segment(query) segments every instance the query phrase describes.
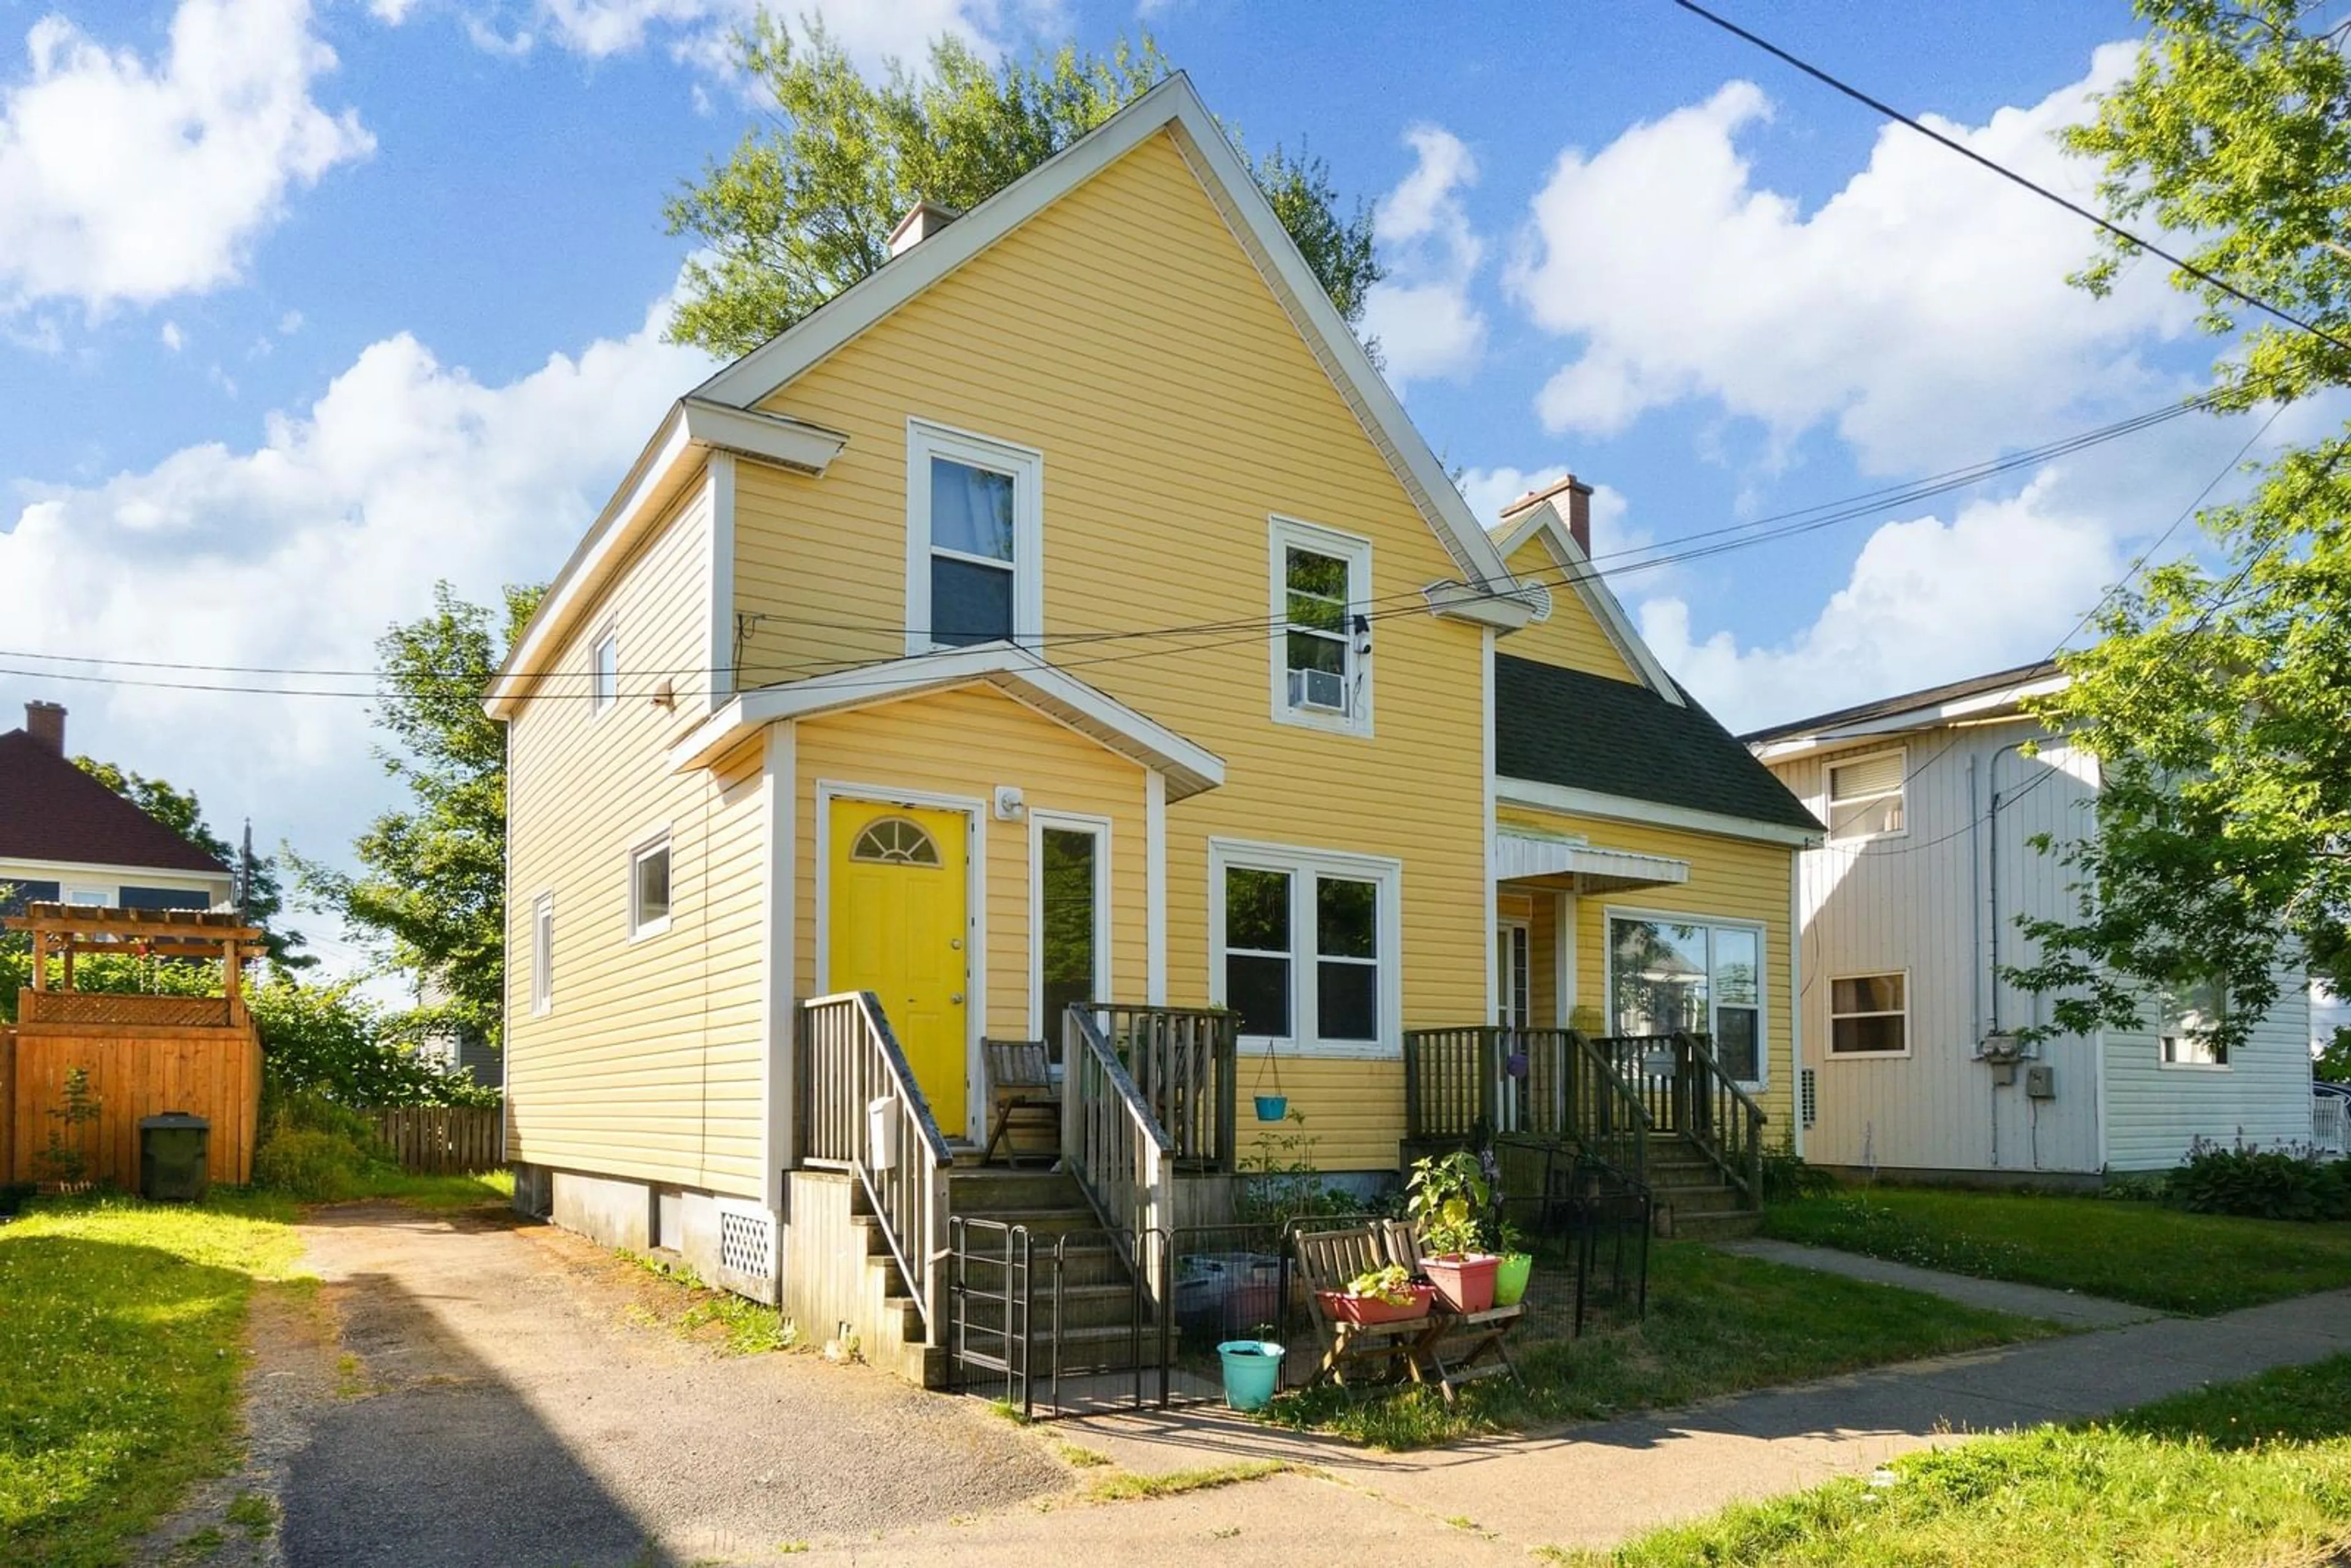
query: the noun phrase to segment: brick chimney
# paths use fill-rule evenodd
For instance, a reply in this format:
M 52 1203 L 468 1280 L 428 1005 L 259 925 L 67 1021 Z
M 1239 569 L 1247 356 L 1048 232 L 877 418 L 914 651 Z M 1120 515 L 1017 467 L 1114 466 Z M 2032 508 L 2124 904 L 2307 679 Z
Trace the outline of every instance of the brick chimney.
M 56 754 L 63 755 L 67 709 L 61 705 L 50 702 L 36 700 L 26 702 L 25 729 L 33 739 Z
M 891 233 L 887 242 L 890 256 L 893 258 L 903 255 L 935 234 L 961 215 L 959 209 L 919 200 L 899 221 Z
M 1540 490 L 1530 492 L 1503 509 L 1502 520 L 1508 523 L 1541 503 L 1559 497 L 1556 504 L 1565 518 L 1569 533 L 1588 559 L 1592 552 L 1590 517 L 1591 487 L 1570 475 Z

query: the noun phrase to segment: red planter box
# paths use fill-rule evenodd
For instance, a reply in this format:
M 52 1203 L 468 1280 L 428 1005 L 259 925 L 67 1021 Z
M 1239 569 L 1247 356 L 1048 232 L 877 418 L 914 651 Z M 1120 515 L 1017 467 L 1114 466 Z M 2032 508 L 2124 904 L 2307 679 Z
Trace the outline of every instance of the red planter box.
M 1462 1314 L 1489 1311 L 1493 1305 L 1496 1279 L 1500 1260 L 1498 1256 L 1449 1254 L 1422 1259 L 1421 1267 L 1449 1310 Z
M 1316 1299 L 1325 1314 L 1332 1320 L 1364 1325 L 1412 1321 L 1426 1317 L 1430 1312 L 1437 1291 L 1429 1285 L 1414 1284 L 1405 1287 L 1414 1299 L 1405 1305 L 1397 1306 L 1377 1297 L 1357 1297 L 1329 1291 L 1316 1292 Z

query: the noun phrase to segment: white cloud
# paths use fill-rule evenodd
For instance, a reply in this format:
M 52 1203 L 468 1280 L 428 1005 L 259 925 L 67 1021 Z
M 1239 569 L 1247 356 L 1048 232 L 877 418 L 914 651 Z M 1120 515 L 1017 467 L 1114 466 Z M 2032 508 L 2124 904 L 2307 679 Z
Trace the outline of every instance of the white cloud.
M 2063 281 L 2090 256 L 2094 235 L 2083 222 L 1901 127 L 1883 130 L 1865 167 L 1813 212 L 1755 183 L 1741 143 L 1771 117 L 1771 102 L 1756 86 L 1735 80 L 1701 103 L 1630 129 L 1596 154 L 1564 152 L 1533 201 L 1531 227 L 1505 282 L 1537 326 L 1581 343 L 1538 398 L 1547 428 L 1611 435 L 1649 410 L 1697 397 L 1762 422 L 1780 442 L 1831 420 L 1868 469 L 1884 472 L 1996 449 L 2094 400 L 2158 401 L 2165 391 L 2133 357 L 2152 338 L 2190 331 L 2193 306 L 2169 292 L 2156 268 L 2137 268 L 2112 300 L 2095 301 Z M 2131 46 L 2100 47 L 2085 77 L 2028 108 L 2002 108 L 1980 129 L 1929 120 L 1967 145 L 2061 192 L 2087 199 L 2092 170 L 2062 155 L 2052 131 L 2085 116 L 2089 97 L 2129 68 Z
M 168 350 L 177 354 L 184 346 L 185 339 L 183 331 L 175 321 L 166 320 L 159 330 L 159 340 Z
M 0 538 L 0 580 L 10 585 L 5 666 L 55 671 L 49 677 L 0 674 L 0 727 L 22 699 L 47 695 L 69 705 L 73 747 L 199 789 L 216 825 L 251 814 L 265 843 L 287 836 L 309 853 L 340 856 L 359 827 L 386 802 L 384 779 L 371 759 L 367 704 L 346 697 L 262 695 L 86 684 L 57 675 L 98 674 L 206 685 L 275 685 L 280 678 L 218 673 L 218 665 L 364 672 L 373 667 L 372 642 L 389 622 L 426 612 L 436 579 L 481 601 L 506 582 L 541 580 L 554 572 L 673 398 L 709 372 L 704 354 L 661 341 L 671 307 L 665 299 L 628 336 L 601 340 L 502 385 L 486 385 L 404 333 L 368 346 L 307 410 L 270 415 L 256 446 L 191 445 L 148 469 L 84 486 L 23 486 L 28 502 Z M 21 654 L 65 648 L 209 667 L 180 674 L 31 661 Z M 369 685 L 363 677 L 331 675 L 281 684 L 346 692 Z
M 2105 507 L 2085 505 L 2060 471 L 2046 468 L 2013 497 L 1967 502 L 1948 522 L 1932 516 L 1883 524 L 1865 541 L 1843 584 L 1811 622 L 1777 647 L 1744 647 L 1727 631 L 1698 638 L 1687 603 L 1675 596 L 1648 597 L 1635 612 L 1645 638 L 1667 668 L 1735 731 L 2045 657 L 2128 566 Z
M 1416 153 L 1416 167 L 1376 205 L 1374 235 L 1392 275 L 1372 287 L 1365 301 L 1364 330 L 1381 345 L 1387 375 L 1399 389 L 1414 379 L 1465 377 L 1476 369 L 1486 344 L 1487 321 L 1469 298 L 1469 286 L 1483 257 L 1483 246 L 1458 197 L 1479 179 L 1476 160 L 1460 139 L 1431 124 L 1410 129 L 1404 140 Z
M 104 47 L 59 15 L 38 20 L 26 35 L 31 74 L 0 89 L 1 309 L 45 298 L 77 300 L 94 311 L 119 302 L 140 304 L 216 287 L 239 277 L 255 239 L 281 217 L 288 192 L 373 149 L 354 112 L 330 113 L 311 97 L 317 78 L 335 68 L 335 56 L 313 33 L 308 0 L 182 0 L 172 18 L 168 55 L 157 63 Z

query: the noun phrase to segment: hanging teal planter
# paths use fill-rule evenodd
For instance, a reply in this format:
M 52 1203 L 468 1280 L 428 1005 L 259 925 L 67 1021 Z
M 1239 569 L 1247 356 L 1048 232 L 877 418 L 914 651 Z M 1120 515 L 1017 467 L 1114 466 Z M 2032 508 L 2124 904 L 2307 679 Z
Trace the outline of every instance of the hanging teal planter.
M 1248 1413 L 1261 1410 L 1270 1402 L 1279 1385 L 1280 1362 L 1286 1351 L 1282 1345 L 1268 1342 L 1239 1340 L 1220 1343 L 1217 1347 L 1222 1364 L 1224 1386 L 1229 1408 Z
M 1278 1094 L 1269 1095 L 1254 1095 L 1255 1113 L 1259 1123 L 1277 1123 L 1285 1119 L 1288 1113 L 1288 1103 L 1286 1095 Z

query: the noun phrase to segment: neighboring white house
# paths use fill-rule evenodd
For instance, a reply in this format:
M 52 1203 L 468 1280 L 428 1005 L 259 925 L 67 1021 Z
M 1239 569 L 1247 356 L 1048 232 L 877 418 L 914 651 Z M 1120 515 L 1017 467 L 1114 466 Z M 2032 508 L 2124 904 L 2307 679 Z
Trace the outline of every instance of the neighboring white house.
M 0 913 L 13 913 L 30 901 L 138 909 L 209 908 L 230 902 L 234 881 L 232 870 L 71 763 L 65 747 L 66 709 L 51 702 L 27 703 L 25 727 L 0 733 Z
M 2281 998 L 2236 1052 L 2222 1053 L 2197 1033 L 2210 995 L 2175 996 L 2150 1007 L 2144 1030 L 2062 1037 L 2018 1051 L 2012 1032 L 2047 1020 L 2049 1001 L 2001 980 L 2001 969 L 2028 958 L 2017 917 L 2064 915 L 2074 907 L 2072 868 L 2033 843 L 2045 833 L 2059 846 L 2092 829 L 2098 761 L 2054 738 L 2019 709 L 2023 698 L 2058 689 L 2065 677 L 2045 662 L 1845 709 L 1747 735 L 1749 746 L 1830 829 L 1823 843 L 1800 856 L 1803 1154 L 1814 1164 L 1920 1174 L 2076 1175 L 2161 1168 L 2177 1163 L 2196 1136 L 2273 1145 L 2312 1137 L 2310 1008 L 2306 976 L 2287 976 Z

